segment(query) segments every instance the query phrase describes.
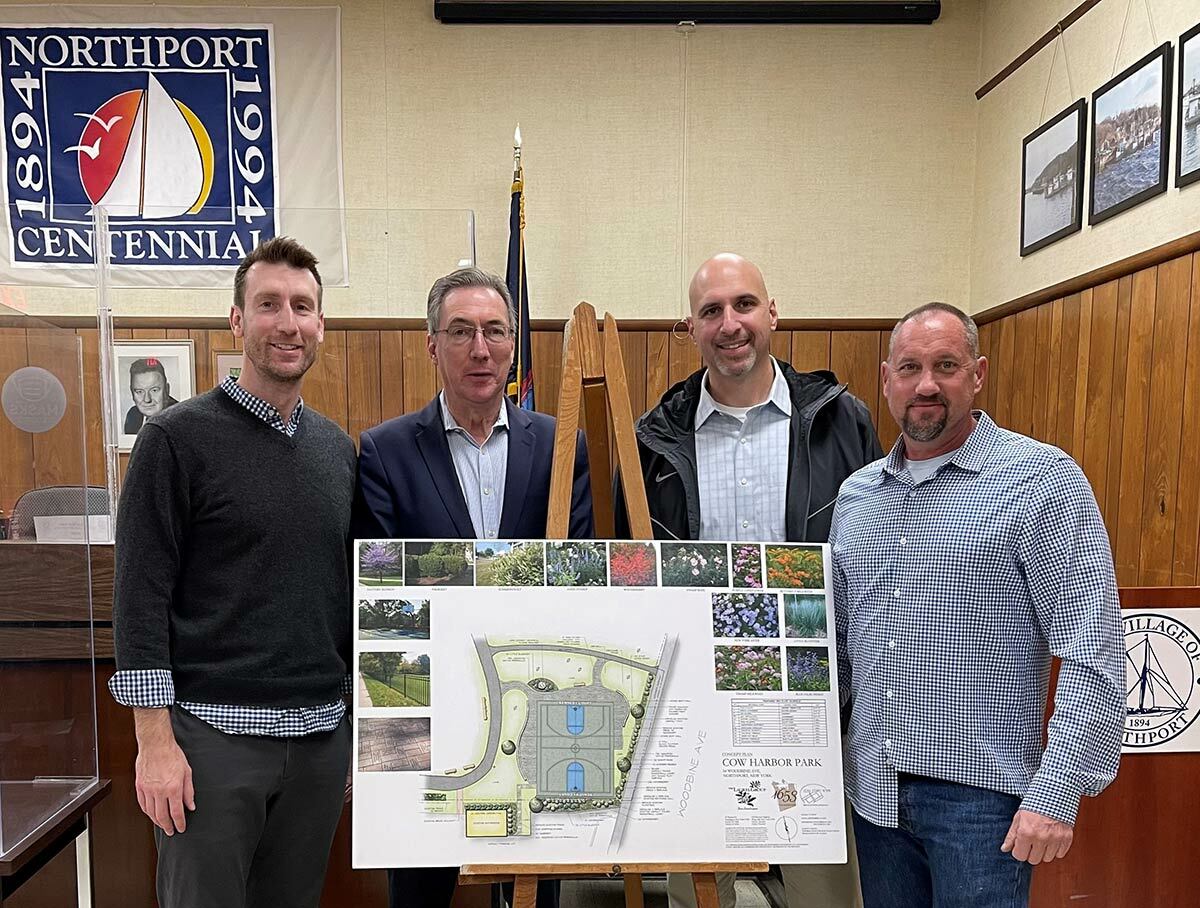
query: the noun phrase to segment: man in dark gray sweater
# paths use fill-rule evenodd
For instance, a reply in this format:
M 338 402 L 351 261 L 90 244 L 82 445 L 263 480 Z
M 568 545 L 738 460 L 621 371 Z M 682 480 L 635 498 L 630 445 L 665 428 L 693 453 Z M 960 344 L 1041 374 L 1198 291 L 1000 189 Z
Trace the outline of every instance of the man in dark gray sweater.
M 317 259 L 291 238 L 269 239 L 248 255 L 237 271 L 229 324 L 244 346 L 240 377 L 149 418 L 134 445 L 117 515 L 114 611 L 117 670 L 109 686 L 116 700 L 133 708 L 138 744 L 136 788 L 139 805 L 154 823 L 159 855 L 157 890 L 160 908 L 316 907 L 343 800 L 352 744 L 344 696 L 349 691 L 350 637 L 348 546 L 355 473 L 354 445 L 336 424 L 306 407 L 300 397 L 302 380 L 325 334 Z

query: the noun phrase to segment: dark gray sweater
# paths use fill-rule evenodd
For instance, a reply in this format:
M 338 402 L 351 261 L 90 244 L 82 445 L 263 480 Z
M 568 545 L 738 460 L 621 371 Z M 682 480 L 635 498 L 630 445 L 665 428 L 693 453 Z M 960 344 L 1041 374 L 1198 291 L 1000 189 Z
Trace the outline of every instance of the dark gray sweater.
M 355 476 L 354 445 L 336 424 L 307 407 L 291 439 L 216 389 L 163 411 L 141 428 L 131 456 L 116 521 L 114 617 L 117 670 L 170 669 L 179 701 L 271 707 L 313 706 L 335 701 L 350 664 L 349 523 Z

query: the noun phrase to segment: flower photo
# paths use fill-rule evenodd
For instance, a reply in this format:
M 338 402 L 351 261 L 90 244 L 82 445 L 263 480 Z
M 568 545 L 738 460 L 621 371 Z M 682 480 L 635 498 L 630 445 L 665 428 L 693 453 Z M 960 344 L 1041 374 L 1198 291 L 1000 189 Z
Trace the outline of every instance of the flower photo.
M 732 586 L 753 589 L 762 588 L 762 566 L 761 547 L 757 544 L 740 544 L 736 543 L 731 546 L 732 554 Z
M 662 573 L 662 585 L 681 587 L 725 587 L 729 585 L 728 556 L 728 546 L 723 544 L 685 543 L 663 543 L 661 547 Z
M 779 636 L 778 595 L 773 593 L 717 593 L 712 595 L 712 623 L 714 636 L 724 638 L 761 637 L 775 638 Z
M 830 691 L 829 649 L 825 647 L 787 646 L 787 674 L 789 691 Z
M 819 546 L 797 545 L 767 545 L 766 550 L 766 564 L 767 586 L 774 588 L 824 589 L 824 577 L 822 552 Z
M 615 587 L 654 587 L 658 584 L 657 565 L 657 554 L 653 544 L 638 542 L 611 542 L 609 546 L 609 558 L 610 584 Z
M 778 691 L 782 689 L 779 648 L 775 647 L 743 646 L 716 646 L 714 650 L 714 664 L 716 689 L 726 691 Z
M 548 542 L 546 552 L 546 584 L 550 586 L 607 586 L 607 562 L 604 542 L 582 541 L 578 542 Z

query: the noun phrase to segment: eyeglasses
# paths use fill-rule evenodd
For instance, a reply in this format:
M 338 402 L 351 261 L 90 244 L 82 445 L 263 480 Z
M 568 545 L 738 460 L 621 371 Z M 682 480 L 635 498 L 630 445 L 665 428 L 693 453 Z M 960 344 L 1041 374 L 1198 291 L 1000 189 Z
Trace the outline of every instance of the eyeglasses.
M 445 335 L 449 344 L 456 346 L 464 346 L 473 342 L 476 334 L 480 333 L 489 346 L 501 346 L 509 342 L 513 334 L 507 326 L 495 324 L 491 324 L 480 327 L 466 324 L 455 324 L 445 329 L 439 329 L 433 333 Z

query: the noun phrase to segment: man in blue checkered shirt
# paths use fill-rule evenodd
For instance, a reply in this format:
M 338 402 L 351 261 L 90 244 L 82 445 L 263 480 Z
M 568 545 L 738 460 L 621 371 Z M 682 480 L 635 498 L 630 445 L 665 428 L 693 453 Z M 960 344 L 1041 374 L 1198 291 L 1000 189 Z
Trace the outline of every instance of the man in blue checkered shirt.
M 1116 777 L 1125 709 L 1122 634 L 1109 540 L 1090 486 L 1079 467 L 1061 450 L 998 427 L 972 404 L 988 373 L 973 320 L 957 309 L 937 302 L 915 310 L 897 323 L 881 373 L 887 405 L 903 432 L 888 456 L 851 475 L 840 489 L 831 531 L 840 685 L 849 717 L 845 764 L 866 908 L 968 907 L 1021 908 L 1027 904 L 1032 866 L 1067 855 L 1081 795 L 1096 795 Z M 1043 725 L 1052 655 L 1062 660 L 1044 747 Z

